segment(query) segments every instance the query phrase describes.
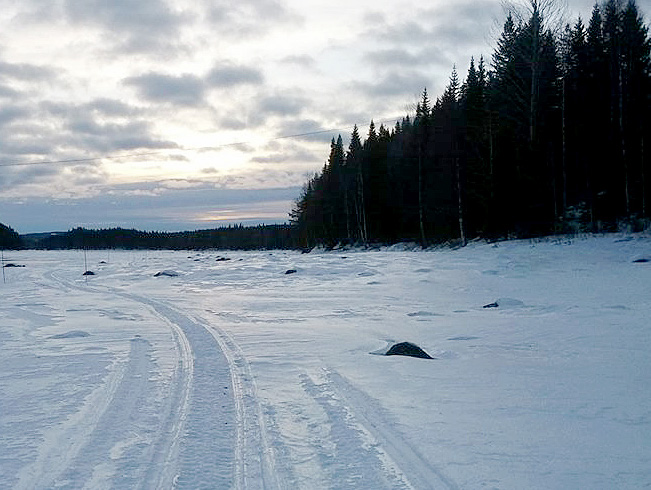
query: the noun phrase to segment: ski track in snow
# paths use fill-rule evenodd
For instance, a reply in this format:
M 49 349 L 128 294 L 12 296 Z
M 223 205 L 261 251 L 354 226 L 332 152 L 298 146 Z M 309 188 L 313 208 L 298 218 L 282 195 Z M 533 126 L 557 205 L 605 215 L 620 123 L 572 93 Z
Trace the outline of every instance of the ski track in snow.
M 215 326 L 211 326 L 210 332 L 219 344 L 228 362 L 230 371 L 236 410 L 237 428 L 235 454 L 235 488 L 248 489 L 260 488 L 264 489 L 287 488 L 288 480 L 284 477 L 277 464 L 262 406 L 257 394 L 257 387 L 248 361 L 239 347 L 228 333 Z
M 323 409 L 328 417 L 330 425 L 330 436 L 335 448 L 329 453 L 320 454 L 326 467 L 329 467 L 337 483 L 334 488 L 405 488 L 458 489 L 457 485 L 424 458 L 391 423 L 376 400 L 357 388 L 341 374 L 331 369 L 324 369 L 321 377 L 316 381 L 306 374 L 301 375 L 301 382 L 304 389 Z
M 229 368 L 219 347 L 206 328 L 170 306 L 154 300 L 112 288 L 80 287 L 50 272 L 46 279 L 58 282 L 69 290 L 81 290 L 104 294 L 109 293 L 149 306 L 162 319 L 168 323 L 174 335 L 179 355 L 179 359 L 161 427 L 147 427 L 146 410 L 147 380 L 153 368 L 147 360 L 148 341 L 137 337 L 132 340 L 128 361 L 114 370 L 106 381 L 85 401 L 84 406 L 61 426 L 51 430 L 36 462 L 22 470 L 18 488 L 45 488 L 53 486 L 75 486 L 84 481 L 88 488 L 112 488 L 110 478 L 119 475 L 120 484 L 129 487 L 160 488 L 225 488 L 231 485 L 234 422 Z M 144 441 L 130 428 L 139 424 L 153 432 L 154 441 Z M 128 460 L 118 469 L 116 459 Z M 138 449 L 137 453 L 129 452 L 130 447 Z

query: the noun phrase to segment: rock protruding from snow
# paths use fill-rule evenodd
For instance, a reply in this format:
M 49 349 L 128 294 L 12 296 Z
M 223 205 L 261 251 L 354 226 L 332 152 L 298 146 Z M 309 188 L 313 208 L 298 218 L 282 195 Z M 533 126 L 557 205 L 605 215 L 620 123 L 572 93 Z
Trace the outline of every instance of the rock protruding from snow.
M 86 271 L 81 275 L 86 276 L 92 276 L 96 274 L 92 271 L 88 270 Z
M 647 263 L 651 261 L 649 258 L 643 257 L 644 258 L 640 258 L 633 261 L 635 263 Z
M 385 355 L 387 356 L 394 355 L 398 355 L 414 357 L 428 359 L 434 359 L 421 348 L 417 345 L 409 342 L 403 342 L 392 345 L 388 350 Z
M 16 268 L 25 267 L 25 265 L 21 265 L 12 263 L 8 263 L 3 266 L 3 267 L 8 268 Z
M 293 274 L 297 272 L 297 270 L 295 269 L 289 269 L 288 270 L 287 269 L 285 273 L 286 275 L 290 274 Z
M 521 300 L 510 298 L 498 298 L 495 302 L 484 305 L 483 308 L 518 308 L 524 306 L 524 304 Z
M 164 270 L 154 274 L 154 277 L 159 277 L 164 276 L 171 277 L 175 277 L 179 276 L 179 273 L 173 270 Z

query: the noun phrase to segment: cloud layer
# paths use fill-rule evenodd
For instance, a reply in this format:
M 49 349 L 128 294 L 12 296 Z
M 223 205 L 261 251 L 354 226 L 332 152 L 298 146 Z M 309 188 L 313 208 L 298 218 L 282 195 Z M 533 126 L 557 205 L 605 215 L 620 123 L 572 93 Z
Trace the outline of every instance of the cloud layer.
M 364 127 L 370 121 L 401 117 L 413 106 L 424 86 L 434 97 L 442 91 L 455 63 L 462 78 L 471 56 L 489 55 L 504 18 L 500 0 L 415 2 L 360 1 L 342 8 L 328 4 L 296 0 L 140 0 L 136 2 L 94 0 L 25 0 L 6 6 L 0 13 L 0 210 L 16 210 L 14 227 L 34 230 L 38 217 L 50 212 L 64 217 L 62 205 L 45 206 L 62 198 L 83 200 L 101 216 L 102 206 L 91 205 L 108 192 L 129 197 L 135 216 L 143 202 L 131 198 L 137 194 L 152 197 L 145 205 L 169 209 L 174 188 L 153 183 L 174 182 L 211 189 L 297 189 L 327 158 L 328 142 L 340 132 L 346 140 L 353 123 Z M 571 0 L 569 17 L 589 18 L 592 0 Z M 277 221 L 285 221 L 288 209 L 277 213 Z M 38 212 L 26 203 L 41 202 Z M 284 196 L 267 202 L 291 202 Z M 639 5 L 649 18 L 649 6 Z

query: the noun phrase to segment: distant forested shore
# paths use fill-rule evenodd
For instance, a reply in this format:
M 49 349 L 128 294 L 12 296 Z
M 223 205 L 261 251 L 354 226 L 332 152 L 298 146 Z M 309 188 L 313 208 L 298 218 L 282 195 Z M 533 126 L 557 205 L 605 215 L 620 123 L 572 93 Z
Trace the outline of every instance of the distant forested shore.
M 471 59 L 466 80 L 461 82 L 454 68 L 446 90 L 433 102 L 425 89 L 415 111 L 391 127 L 370 125 L 364 140 L 356 126 L 345 150 L 341 136 L 331 142 L 330 152 L 323 169 L 308 181 L 290 216 L 304 246 L 320 244 L 416 241 L 424 245 L 449 241 L 465 244 L 468 239 L 479 237 L 489 239 L 587 231 L 612 231 L 624 226 L 635 231 L 648 225 L 651 205 L 651 67 L 649 30 L 634 1 L 611 0 L 595 5 L 587 26 L 581 18 L 564 26 L 557 19 L 560 12 L 554 0 L 529 0 L 508 14 L 489 67 L 483 58 Z
M 5 246 L 4 248 L 21 248 L 54 250 L 61 249 L 158 249 L 181 250 L 213 249 L 232 250 L 285 249 L 296 248 L 298 245 L 293 227 L 287 224 L 263 225 L 246 227 L 239 225 L 203 230 L 176 232 L 139 231 L 134 229 L 114 228 L 94 230 L 79 227 L 65 232 L 32 234 L 19 236 L 20 242 L 16 247 Z

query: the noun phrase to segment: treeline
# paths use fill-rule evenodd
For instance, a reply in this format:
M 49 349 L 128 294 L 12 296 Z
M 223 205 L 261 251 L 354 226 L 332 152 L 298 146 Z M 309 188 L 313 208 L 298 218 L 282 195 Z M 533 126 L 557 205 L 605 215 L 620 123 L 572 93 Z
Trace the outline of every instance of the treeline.
M 23 248 L 23 244 L 21 239 L 18 233 L 10 227 L 1 223 L 0 224 L 0 249 L 19 249 Z
M 29 244 L 29 248 L 54 250 L 59 249 L 167 249 L 171 250 L 206 249 L 239 250 L 282 249 L 294 248 L 297 243 L 293 227 L 286 225 L 265 225 L 246 227 L 239 225 L 207 230 L 176 232 L 150 232 L 119 228 L 93 230 L 77 228 L 64 233 L 51 234 Z
M 346 150 L 341 137 L 331 142 L 330 154 L 321 172 L 308 181 L 290 216 L 293 224 L 297 227 L 302 245 L 413 240 L 425 245 L 437 241 L 459 240 L 463 245 L 469 237 L 525 236 L 582 230 L 597 231 L 612 229 L 622 222 L 641 227 L 649 219 L 651 147 L 651 46 L 648 29 L 634 1 L 610 0 L 594 7 L 587 27 L 581 19 L 562 28 L 552 24 L 554 2 L 530 0 L 524 15 L 508 14 L 489 68 L 483 58 L 470 61 L 467 77 L 462 83 L 454 69 L 444 93 L 433 102 L 425 89 L 413 115 L 405 117 L 392 128 L 371 124 L 364 140 L 355 126 Z

